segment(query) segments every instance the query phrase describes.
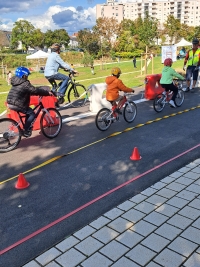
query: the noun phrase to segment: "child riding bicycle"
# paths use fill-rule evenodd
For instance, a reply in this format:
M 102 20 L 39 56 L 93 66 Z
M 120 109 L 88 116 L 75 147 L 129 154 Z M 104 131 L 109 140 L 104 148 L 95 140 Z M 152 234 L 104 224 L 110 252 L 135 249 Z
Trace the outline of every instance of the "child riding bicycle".
M 33 95 L 48 96 L 52 96 L 53 94 L 48 90 L 50 89 L 48 86 L 34 87 L 30 82 L 28 79 L 30 72 L 27 68 L 23 67 L 18 67 L 15 72 L 15 77 L 14 75 L 11 79 L 11 84 L 12 86 L 9 92 L 7 97 L 7 101 L 8 107 L 12 110 L 26 114 L 25 124 L 24 129 L 23 136 L 28 137 L 31 135 L 31 131 L 30 127 L 35 117 L 35 114 L 33 110 L 29 107 L 30 101 L 30 96 Z
M 164 61 L 164 67 L 162 71 L 162 74 L 160 82 L 161 86 L 165 89 L 166 93 L 168 91 L 173 91 L 173 95 L 170 101 L 169 102 L 170 105 L 175 108 L 176 107 L 175 102 L 174 102 L 178 92 L 178 88 L 174 85 L 173 80 L 174 77 L 177 77 L 178 79 L 185 80 L 185 78 L 174 70 L 174 69 L 170 67 L 172 66 L 173 62 L 171 58 L 166 58 Z
M 119 79 L 121 72 L 120 68 L 116 67 L 114 67 L 111 71 L 111 75 L 113 76 L 108 76 L 105 81 L 107 85 L 106 96 L 107 101 L 109 101 L 112 105 L 112 107 L 113 111 L 118 113 L 121 114 L 121 112 L 119 108 L 119 105 L 120 101 L 123 97 L 119 95 L 119 91 L 129 92 L 133 92 L 134 94 L 134 90 L 131 88 L 126 87 L 123 83 L 122 80 Z M 118 103 L 118 104 L 116 103 L 117 101 Z

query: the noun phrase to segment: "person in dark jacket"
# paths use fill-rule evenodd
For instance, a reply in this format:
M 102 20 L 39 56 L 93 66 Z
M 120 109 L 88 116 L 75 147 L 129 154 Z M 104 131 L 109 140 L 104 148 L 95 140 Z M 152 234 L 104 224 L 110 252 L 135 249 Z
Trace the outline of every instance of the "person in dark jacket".
M 31 124 L 35 118 L 35 114 L 32 108 L 29 107 L 30 101 L 30 96 L 33 95 L 47 96 L 54 95 L 48 90 L 50 89 L 48 86 L 36 87 L 33 86 L 28 79 L 30 72 L 27 68 L 23 67 L 18 67 L 15 72 L 15 77 L 14 75 L 11 79 L 11 84 L 12 86 L 9 92 L 7 97 L 7 101 L 8 107 L 12 110 L 18 111 L 22 113 L 26 114 L 26 118 L 25 123 L 23 135 L 28 138 L 31 134 Z

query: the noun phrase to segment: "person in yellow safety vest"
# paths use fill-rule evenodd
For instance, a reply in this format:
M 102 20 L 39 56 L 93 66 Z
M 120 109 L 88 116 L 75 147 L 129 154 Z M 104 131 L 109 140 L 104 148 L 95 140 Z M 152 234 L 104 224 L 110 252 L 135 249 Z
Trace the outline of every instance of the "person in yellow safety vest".
M 198 76 L 198 73 L 200 65 L 200 48 L 198 48 L 199 44 L 199 40 L 196 38 L 194 38 L 192 42 L 193 47 L 187 52 L 185 57 L 183 69 L 185 71 L 186 69 L 186 75 L 187 89 L 184 91 L 190 91 L 191 79 L 193 75 L 193 83 L 191 91 L 192 92 L 195 87 Z M 186 63 L 187 65 L 187 71 L 186 68 Z

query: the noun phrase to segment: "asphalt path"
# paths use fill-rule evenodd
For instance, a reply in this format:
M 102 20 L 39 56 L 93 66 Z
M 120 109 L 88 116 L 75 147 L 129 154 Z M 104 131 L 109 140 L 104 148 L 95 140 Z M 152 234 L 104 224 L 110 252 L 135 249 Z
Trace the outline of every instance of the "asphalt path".
M 152 101 L 143 102 L 138 104 L 138 114 L 136 120 L 130 124 L 126 123 L 121 115 L 120 121 L 113 124 L 106 132 L 102 132 L 97 129 L 94 122 L 94 116 L 64 123 L 62 131 L 56 139 L 47 140 L 37 130 L 31 138 L 23 139 L 17 149 L 8 153 L 0 154 L 1 173 L 0 178 L 0 198 L 1 202 L 0 211 L 0 267 L 18 267 L 26 263 L 74 232 L 100 216 L 107 211 L 131 197 L 195 159 L 200 157 L 200 137 L 199 133 L 200 127 L 199 121 L 200 113 L 199 103 L 200 93 L 197 88 L 195 93 L 185 93 L 185 103 L 179 108 L 173 109 L 167 105 L 162 113 L 157 113 L 153 110 Z M 59 111 L 65 119 L 88 111 L 88 106 L 78 109 L 70 108 Z M 25 177 L 30 184 L 29 188 L 22 190 L 16 190 L 15 185 L 19 173 L 24 173 Z M 135 146 L 143 158 L 137 162 L 129 160 Z M 51 162 L 46 161 L 57 156 L 63 156 Z M 137 94 L 133 99 L 137 99 L 141 96 Z M 179 114 L 180 110 L 185 112 Z M 117 136 L 112 134 L 118 132 Z M 126 131 L 130 127 L 134 127 Z

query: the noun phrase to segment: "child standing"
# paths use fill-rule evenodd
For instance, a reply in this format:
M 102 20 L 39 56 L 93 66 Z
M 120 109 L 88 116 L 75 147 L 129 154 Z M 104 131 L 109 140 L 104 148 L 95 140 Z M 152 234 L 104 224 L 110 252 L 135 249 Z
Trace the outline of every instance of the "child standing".
M 12 74 L 10 70 L 7 74 L 7 79 L 8 85 L 11 85 L 11 82 Z

